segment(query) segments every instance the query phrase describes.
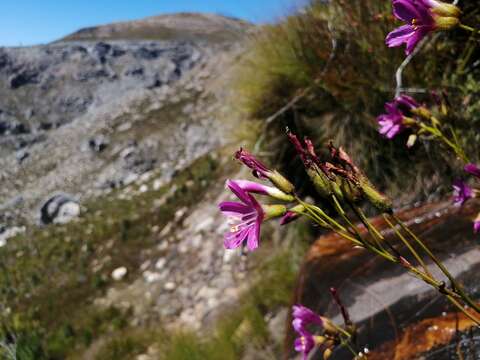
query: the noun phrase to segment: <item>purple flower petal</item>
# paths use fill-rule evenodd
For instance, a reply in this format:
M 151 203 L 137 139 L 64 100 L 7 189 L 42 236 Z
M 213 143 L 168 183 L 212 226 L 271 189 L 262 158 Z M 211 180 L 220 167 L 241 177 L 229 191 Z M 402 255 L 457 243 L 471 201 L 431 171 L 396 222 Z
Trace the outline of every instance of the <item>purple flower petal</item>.
M 405 22 L 410 23 L 412 22 L 412 20 L 421 17 L 415 5 L 409 0 L 398 0 L 393 2 L 393 13 L 395 17 Z
M 258 247 L 260 235 L 260 228 L 261 222 L 257 221 L 254 226 L 251 230 L 247 240 L 247 247 L 249 251 L 253 251 L 257 249 Z
M 465 164 L 464 170 L 468 173 L 476 177 L 480 178 L 480 169 L 476 164 L 470 163 L 466 165 Z
M 415 32 L 414 28 L 410 25 L 404 25 L 389 33 L 386 38 L 386 42 L 387 46 L 392 47 L 396 47 L 401 45 L 407 42 L 415 33 Z
M 246 192 L 255 193 L 266 195 L 268 195 L 268 193 L 269 187 L 258 183 L 246 180 L 235 180 L 235 182 L 240 188 Z
M 473 226 L 474 230 L 475 235 L 476 234 L 480 232 L 480 219 L 479 221 L 475 221 Z
M 313 324 L 315 324 L 321 326 L 323 325 L 323 320 L 322 322 L 321 317 L 311 310 L 301 305 L 294 305 L 292 308 L 292 314 L 294 318 L 302 320 L 306 325 Z
M 473 189 L 469 187 L 466 183 L 461 180 L 456 180 L 453 184 L 454 194 L 453 198 L 455 206 L 463 206 L 465 203 L 467 201 L 473 197 Z
M 236 202 L 223 202 L 219 204 L 219 208 L 223 214 L 224 213 L 227 216 L 237 216 L 241 217 L 242 215 L 247 214 L 251 212 L 251 208 L 246 205 L 242 203 Z
M 240 247 L 245 241 L 247 244 L 247 248 L 252 251 L 258 248 L 261 224 L 265 220 L 265 215 L 261 206 L 252 195 L 244 191 L 239 185 L 238 181 L 227 180 L 227 187 L 243 202 L 222 202 L 219 207 L 223 214 L 227 216 L 233 223 L 230 228 L 230 231 L 225 234 L 224 241 L 224 245 L 226 249 L 234 249 Z
M 394 100 L 394 101 L 397 106 L 397 107 L 404 108 L 410 110 L 420 107 L 420 104 L 414 99 L 410 96 L 406 95 L 401 95 Z
M 412 36 L 407 40 L 406 45 L 406 49 L 405 51 L 407 55 L 410 55 L 413 51 L 417 45 L 430 31 L 431 30 L 425 27 L 421 27 L 416 30 Z
M 246 204 L 250 204 L 250 198 L 247 193 L 238 186 L 236 182 L 231 180 L 227 180 L 226 185 L 240 200 Z

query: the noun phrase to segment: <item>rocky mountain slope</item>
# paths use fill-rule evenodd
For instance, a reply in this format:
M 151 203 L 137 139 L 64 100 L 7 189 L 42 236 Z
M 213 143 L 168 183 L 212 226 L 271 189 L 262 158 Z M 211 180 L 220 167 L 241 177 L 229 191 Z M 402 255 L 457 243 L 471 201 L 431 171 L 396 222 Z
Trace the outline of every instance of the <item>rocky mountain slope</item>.
M 51 350 L 48 342 L 56 340 L 56 330 L 69 326 L 73 332 L 82 331 L 87 314 L 118 309 L 132 327 L 166 324 L 170 327 L 185 326 L 193 330 L 213 321 L 225 307 L 231 305 L 245 289 L 245 258 L 238 252 L 226 253 L 221 245 L 225 227 L 216 207 L 218 201 L 228 196 L 223 188 L 224 179 L 234 171 L 225 162 L 239 141 L 231 131 L 244 125 L 227 104 L 228 85 L 250 26 L 244 22 L 213 15 L 179 14 L 82 30 L 52 44 L 22 48 L 0 48 L 0 205 L 0 240 L 2 263 L 11 270 L 0 275 L 2 298 L 0 312 L 5 320 L 20 313 L 29 334 L 41 331 L 45 352 L 54 351 L 56 358 L 64 358 L 72 346 Z M 93 342 L 88 342 L 85 358 L 93 358 L 104 340 L 99 329 Z M 51 305 L 57 309 L 56 315 L 51 317 Z
M 217 118 L 215 112 L 218 102 L 209 85 L 239 50 L 239 41 L 249 26 L 243 22 L 212 15 L 178 14 L 82 30 L 54 44 L 24 48 L 0 48 L 0 142 L 2 187 L 0 197 L 4 214 L 32 222 L 39 218 L 39 209 L 54 193 L 67 193 L 69 198 L 78 200 L 99 190 L 118 187 L 132 182 L 140 175 L 155 168 L 163 168 L 163 178 L 168 179 L 177 169 L 222 143 L 225 122 Z M 175 38 L 163 34 L 164 28 L 176 34 Z M 148 40 L 137 38 L 147 32 L 153 36 Z M 221 40 L 217 36 L 217 32 L 225 35 Z

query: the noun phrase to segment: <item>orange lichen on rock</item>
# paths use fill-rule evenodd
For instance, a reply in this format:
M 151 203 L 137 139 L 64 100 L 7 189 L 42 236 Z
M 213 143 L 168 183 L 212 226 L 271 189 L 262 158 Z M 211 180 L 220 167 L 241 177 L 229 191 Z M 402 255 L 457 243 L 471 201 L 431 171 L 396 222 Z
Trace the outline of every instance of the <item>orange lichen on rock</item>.
M 457 331 L 464 331 L 470 329 L 475 324 L 462 313 L 449 313 L 449 314 L 435 318 L 424 319 L 418 323 L 408 326 L 401 335 L 398 341 L 394 341 L 383 344 L 379 349 L 370 353 L 368 357 L 369 360 L 383 360 L 387 359 L 396 360 L 411 360 L 439 346 L 448 344 L 453 338 Z

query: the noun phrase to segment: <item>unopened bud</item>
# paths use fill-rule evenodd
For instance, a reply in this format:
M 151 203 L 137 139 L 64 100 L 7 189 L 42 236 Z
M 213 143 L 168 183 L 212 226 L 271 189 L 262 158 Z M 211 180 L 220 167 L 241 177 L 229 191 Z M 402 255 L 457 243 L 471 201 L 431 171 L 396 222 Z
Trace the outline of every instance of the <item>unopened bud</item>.
M 264 212 L 265 218 L 265 220 L 269 220 L 274 218 L 281 217 L 287 212 L 287 210 L 286 206 L 282 205 L 262 205 L 262 208 Z
M 427 4 L 431 6 L 432 10 L 433 13 L 441 16 L 450 17 L 459 17 L 461 13 L 460 9 L 457 6 L 440 1 L 436 0 L 426 0 Z
M 326 333 L 328 334 L 335 335 L 339 334 L 339 332 L 337 328 L 330 319 L 323 317 L 321 317 L 323 323 L 322 324 L 323 328 L 324 328 Z
M 323 198 L 329 198 L 333 193 L 331 184 L 331 180 L 320 170 L 316 167 L 313 167 L 306 170 L 318 194 Z
M 430 119 L 432 115 L 430 111 L 426 108 L 422 106 L 418 107 L 411 110 L 415 115 L 417 115 L 426 119 Z
M 341 189 L 345 198 L 348 201 L 352 203 L 356 203 L 362 200 L 363 196 L 361 189 L 355 184 L 345 179 L 342 179 Z
M 479 233 L 480 231 L 480 212 L 475 219 L 474 222 L 474 233 Z
M 282 175 L 277 171 L 275 170 L 268 174 L 268 178 L 276 187 L 282 191 L 287 194 L 291 194 L 293 193 L 295 188 L 294 188 L 293 184 L 289 181 Z
M 392 201 L 388 197 L 377 190 L 370 182 L 367 178 L 363 176 L 359 181 L 359 185 L 363 192 L 366 198 L 372 205 L 379 210 L 384 213 L 391 213 L 393 206 Z
M 305 211 L 306 210 L 304 206 L 300 204 L 288 210 L 281 220 L 280 225 L 284 225 L 289 224 L 289 223 L 294 221 L 300 217 Z
M 416 142 L 418 137 L 417 136 L 416 134 L 411 134 L 408 139 L 406 146 L 409 148 L 413 147 L 414 146 Z
M 332 356 L 333 352 L 331 349 L 327 349 L 324 351 L 323 358 L 325 360 L 326 360 L 330 358 Z
M 457 26 L 460 22 L 458 18 L 456 17 L 452 17 L 440 16 L 435 19 L 435 24 L 437 29 L 442 30 L 449 30 Z
M 414 118 L 403 116 L 402 120 L 402 124 L 405 126 L 411 126 L 416 124 L 417 122 Z
M 319 346 L 324 344 L 327 340 L 327 338 L 323 336 L 315 336 L 313 337 L 316 345 Z

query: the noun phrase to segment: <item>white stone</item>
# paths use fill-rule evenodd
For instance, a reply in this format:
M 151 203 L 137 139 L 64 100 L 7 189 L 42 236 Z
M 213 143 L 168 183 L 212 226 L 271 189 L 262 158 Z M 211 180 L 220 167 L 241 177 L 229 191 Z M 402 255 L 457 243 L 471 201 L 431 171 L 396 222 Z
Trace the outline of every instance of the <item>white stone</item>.
M 79 216 L 80 214 L 81 209 L 79 204 L 74 202 L 69 202 L 62 205 L 59 210 L 58 215 L 54 218 L 53 222 L 56 224 L 65 224 L 71 221 L 75 218 Z
M 119 132 L 122 132 L 130 130 L 132 128 L 132 124 L 130 122 L 126 122 L 122 124 L 117 128 L 118 133 Z
M 164 285 L 164 289 L 168 291 L 172 291 L 175 290 L 176 286 L 177 285 L 173 282 L 168 282 Z
M 155 267 L 158 270 L 162 270 L 164 267 L 166 263 L 166 259 L 165 258 L 161 258 L 156 262 Z
M 153 190 L 158 191 L 164 184 L 164 182 L 159 179 L 156 179 L 153 183 Z
M 111 275 L 112 277 L 115 281 L 119 281 L 121 280 L 127 275 L 128 271 L 126 267 L 119 267 L 113 271 Z
M 140 193 L 144 193 L 148 191 L 148 186 L 144 184 L 145 185 L 142 185 L 139 189 Z
M 13 237 L 26 231 L 26 228 L 24 227 L 13 227 L 5 230 L 1 233 L 0 234 L 0 247 L 2 247 L 6 245 L 8 239 Z
M 144 278 L 147 283 L 153 283 L 158 281 L 162 279 L 162 277 L 160 273 L 153 272 L 149 271 L 145 271 L 143 274 Z

